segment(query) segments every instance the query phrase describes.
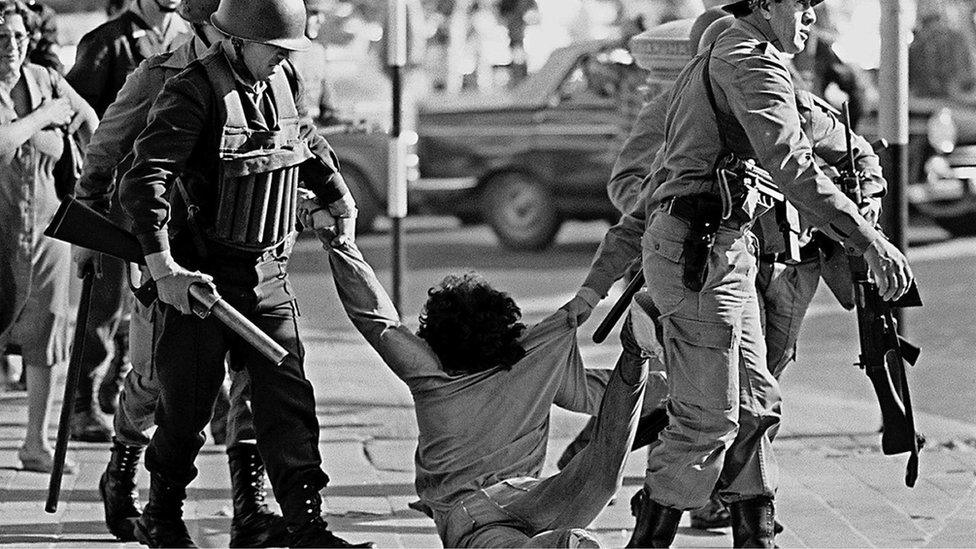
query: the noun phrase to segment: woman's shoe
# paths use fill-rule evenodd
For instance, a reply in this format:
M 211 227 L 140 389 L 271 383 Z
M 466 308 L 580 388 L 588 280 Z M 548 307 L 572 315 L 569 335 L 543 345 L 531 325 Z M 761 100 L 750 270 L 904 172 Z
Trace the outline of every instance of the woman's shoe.
M 33 452 L 28 452 L 22 447 L 18 452 L 18 457 L 21 462 L 23 470 L 28 471 L 44 473 L 52 473 L 54 462 L 53 453 L 49 451 Z M 63 470 L 63 474 L 74 474 L 77 468 L 76 464 L 71 460 L 66 457 Z

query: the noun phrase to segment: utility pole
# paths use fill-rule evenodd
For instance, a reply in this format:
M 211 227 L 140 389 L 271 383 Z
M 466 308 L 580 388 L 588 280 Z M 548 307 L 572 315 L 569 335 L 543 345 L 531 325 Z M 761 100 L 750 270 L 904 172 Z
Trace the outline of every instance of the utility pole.
M 886 208 L 888 212 L 888 230 L 894 244 L 903 252 L 907 252 L 908 243 L 907 234 L 908 217 L 907 186 L 909 182 L 909 160 L 908 156 L 909 126 L 908 57 L 908 36 L 910 24 L 906 0 L 881 0 L 881 53 L 879 75 L 879 122 L 880 136 L 888 141 L 886 178 L 889 184 L 889 199 Z M 899 322 L 899 331 L 904 332 L 905 326 L 903 311 L 896 308 L 895 312 Z
M 389 143 L 388 158 L 387 212 L 392 224 L 391 228 L 392 244 L 392 301 L 399 312 L 402 307 L 403 264 L 405 253 L 403 239 L 403 220 L 407 214 L 407 193 L 406 142 L 403 138 L 403 94 L 404 74 L 407 64 L 407 13 L 406 0 L 387 0 L 388 28 L 387 27 L 388 57 L 387 62 L 392 85 L 392 120 Z

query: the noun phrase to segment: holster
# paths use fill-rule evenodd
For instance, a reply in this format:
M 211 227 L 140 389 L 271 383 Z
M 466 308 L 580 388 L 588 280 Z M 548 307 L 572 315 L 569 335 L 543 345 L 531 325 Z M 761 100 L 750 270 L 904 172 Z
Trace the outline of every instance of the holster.
M 719 197 L 711 194 L 702 194 L 697 196 L 676 198 L 672 201 L 671 210 L 680 209 L 685 210 L 680 216 L 690 223 L 689 231 L 683 242 L 683 284 L 690 290 L 698 292 L 703 288 L 708 274 L 708 259 L 716 237 L 722 217 L 722 202 Z

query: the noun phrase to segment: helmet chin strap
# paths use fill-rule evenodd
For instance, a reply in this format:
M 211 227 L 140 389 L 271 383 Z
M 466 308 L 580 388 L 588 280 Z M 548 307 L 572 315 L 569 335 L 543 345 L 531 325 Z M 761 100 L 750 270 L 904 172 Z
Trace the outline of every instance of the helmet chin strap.
M 230 42 L 234 52 L 234 59 L 231 60 L 233 66 L 239 73 L 253 81 L 257 80 L 245 64 L 243 51 L 244 41 L 238 38 L 231 38 Z

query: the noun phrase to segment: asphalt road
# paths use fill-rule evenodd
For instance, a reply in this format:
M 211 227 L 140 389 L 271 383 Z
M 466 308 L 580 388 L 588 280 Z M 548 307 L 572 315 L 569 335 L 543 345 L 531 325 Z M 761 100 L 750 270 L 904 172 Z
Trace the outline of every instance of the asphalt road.
M 407 251 L 403 315 L 414 327 L 428 288 L 437 283 L 445 274 L 475 270 L 485 275 L 496 287 L 509 291 L 520 305 L 527 322 L 537 321 L 571 298 L 583 278 L 607 225 L 600 222 L 566 224 L 554 247 L 542 253 L 520 253 L 502 249 L 486 226 L 461 227 L 442 219 L 410 220 L 406 241 Z M 926 307 L 908 312 L 906 319 L 908 339 L 922 348 L 921 359 L 910 375 L 915 407 L 926 412 L 976 423 L 976 404 L 972 393 L 976 385 L 976 318 L 973 295 L 976 285 L 976 239 L 948 239 L 940 229 L 922 225 L 910 228 L 910 256 Z M 854 314 L 843 310 L 822 285 L 805 323 L 798 349 L 798 361 L 784 374 L 783 382 L 825 395 L 873 402 L 874 396 L 867 377 L 852 365 L 857 355 L 857 335 Z M 339 338 L 358 337 L 338 305 L 325 256 L 314 239 L 300 240 L 291 268 L 302 311 L 302 324 L 310 335 L 323 334 Z M 608 298 L 583 327 L 583 355 L 588 365 L 611 368 L 616 352 L 614 336 L 598 347 L 588 338 L 613 301 Z M 360 247 L 389 290 L 390 275 L 389 236 L 383 233 L 360 237 Z

